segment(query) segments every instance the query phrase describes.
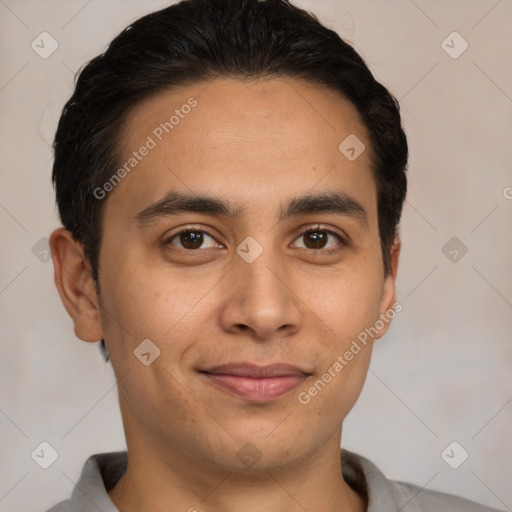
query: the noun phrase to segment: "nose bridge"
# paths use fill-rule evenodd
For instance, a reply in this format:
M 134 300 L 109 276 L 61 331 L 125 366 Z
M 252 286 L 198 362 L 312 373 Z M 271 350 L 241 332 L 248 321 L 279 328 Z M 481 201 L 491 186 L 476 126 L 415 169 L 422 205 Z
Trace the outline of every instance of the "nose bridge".
M 246 305 L 260 309 L 260 315 L 266 311 L 268 316 L 272 310 L 277 313 L 279 307 L 283 307 L 289 298 L 287 296 L 287 290 L 282 281 L 286 276 L 286 271 L 280 261 L 279 256 L 274 249 L 269 241 L 256 259 L 251 262 L 244 260 L 237 263 L 237 272 L 241 280 L 246 285 L 241 287 L 242 298 Z
M 293 330 L 297 327 L 300 319 L 295 297 L 286 281 L 290 279 L 288 270 L 277 249 L 273 245 L 269 235 L 264 243 L 256 245 L 255 239 L 243 241 L 237 249 L 237 254 L 234 260 L 234 271 L 232 280 L 233 293 L 229 294 L 230 298 L 229 303 L 225 305 L 223 316 L 224 327 L 230 330 L 250 328 L 258 338 L 267 338 L 279 333 L 286 327 Z
M 276 303 L 286 301 L 286 288 L 282 282 L 286 277 L 286 272 L 275 255 L 271 254 L 273 250 L 269 249 L 259 256 L 253 263 L 239 262 L 239 274 L 247 286 L 243 287 L 244 295 L 247 299 L 260 299 L 271 300 Z

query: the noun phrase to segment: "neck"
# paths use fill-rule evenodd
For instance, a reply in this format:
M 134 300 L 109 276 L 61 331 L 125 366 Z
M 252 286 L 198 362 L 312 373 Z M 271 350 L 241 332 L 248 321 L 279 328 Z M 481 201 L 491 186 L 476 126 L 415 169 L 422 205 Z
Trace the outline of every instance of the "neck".
M 259 470 L 231 471 L 216 467 L 203 460 L 196 460 L 188 454 L 181 453 L 176 446 L 171 450 L 136 442 L 128 442 L 128 452 L 129 456 L 127 470 L 115 487 L 108 492 L 113 503 L 122 512 L 147 512 L 156 510 L 200 512 L 233 512 L 243 510 L 247 512 L 304 512 L 326 511 L 335 512 L 367 512 L 367 499 L 352 490 L 342 477 L 339 444 L 341 432 L 333 437 L 329 444 L 310 457 L 306 457 L 299 462 L 295 461 L 293 465 Z

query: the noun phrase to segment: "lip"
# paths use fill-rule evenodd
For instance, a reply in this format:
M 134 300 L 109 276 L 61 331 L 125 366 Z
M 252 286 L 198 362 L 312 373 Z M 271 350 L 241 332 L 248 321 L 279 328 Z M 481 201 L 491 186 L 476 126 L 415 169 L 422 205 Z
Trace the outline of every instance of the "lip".
M 212 384 L 224 391 L 249 401 L 258 402 L 266 402 L 274 400 L 286 394 L 299 386 L 310 374 L 300 368 L 286 364 L 275 364 L 264 366 L 259 366 L 248 363 L 235 363 L 213 367 L 199 372 Z

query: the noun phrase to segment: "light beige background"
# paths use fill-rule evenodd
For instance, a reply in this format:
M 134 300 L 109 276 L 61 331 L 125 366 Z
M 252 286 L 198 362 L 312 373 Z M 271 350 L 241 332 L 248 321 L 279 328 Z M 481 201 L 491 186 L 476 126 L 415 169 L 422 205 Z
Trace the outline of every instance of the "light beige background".
M 512 269 L 512 159 L 511 144 L 512 122 L 512 2 L 508 0 L 429 1 L 425 0 L 300 0 L 297 4 L 310 10 L 356 46 L 376 76 L 399 98 L 410 146 L 409 191 L 401 227 L 403 244 L 398 283 L 398 299 L 404 306 L 385 337 L 377 343 L 364 391 L 344 426 L 343 445 L 372 459 L 388 476 L 456 494 L 505 510 L 512 510 L 511 462 L 512 456 Z M 102 50 L 115 34 L 139 16 L 168 4 L 164 1 L 104 0 L 41 1 L 0 0 L 1 73 L 0 78 L 1 179 L 0 184 L 1 262 L 0 270 L 1 346 L 0 369 L 0 511 L 45 510 L 69 495 L 89 454 L 125 448 L 113 373 L 102 361 L 97 345 L 79 342 L 54 288 L 52 262 L 43 263 L 31 249 L 58 224 L 50 180 L 52 160 L 50 145 L 63 104 L 72 92 L 74 71 Z M 44 440 L 60 453 L 55 463 L 44 471 L 31 458 L 31 452 Z M 44 30 L 56 39 L 60 47 L 47 59 L 40 58 L 29 45 Z M 457 469 L 449 468 L 440 453 L 455 440 L 470 454 L 468 460 Z M 470 44 L 467 50 L 455 60 L 440 45 L 455 30 Z M 455 264 L 441 250 L 456 235 L 469 251 Z

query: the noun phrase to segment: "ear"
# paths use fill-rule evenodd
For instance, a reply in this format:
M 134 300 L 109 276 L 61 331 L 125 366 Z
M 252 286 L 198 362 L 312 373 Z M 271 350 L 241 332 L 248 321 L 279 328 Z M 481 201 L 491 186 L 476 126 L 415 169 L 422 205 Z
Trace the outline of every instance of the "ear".
M 51 233 L 50 240 L 50 246 L 54 269 L 54 280 L 64 307 L 74 322 L 74 331 L 76 336 L 83 341 L 92 342 L 100 341 L 103 337 L 100 318 L 100 308 L 95 283 L 92 277 L 90 264 L 84 256 L 82 245 L 75 241 L 71 233 L 64 228 L 58 228 Z
M 396 315 L 390 316 L 389 311 L 398 311 L 402 308 L 393 307 L 396 302 L 396 278 L 397 274 L 399 257 L 401 246 L 401 242 L 398 235 L 396 235 L 393 244 L 390 249 L 390 271 L 384 281 L 382 296 L 379 310 L 380 314 L 379 318 L 383 320 L 384 326 L 374 338 L 378 339 L 384 335 L 388 328 L 391 322 L 391 319 Z

